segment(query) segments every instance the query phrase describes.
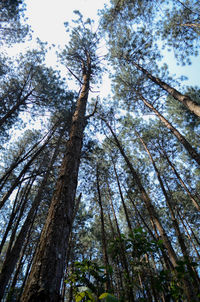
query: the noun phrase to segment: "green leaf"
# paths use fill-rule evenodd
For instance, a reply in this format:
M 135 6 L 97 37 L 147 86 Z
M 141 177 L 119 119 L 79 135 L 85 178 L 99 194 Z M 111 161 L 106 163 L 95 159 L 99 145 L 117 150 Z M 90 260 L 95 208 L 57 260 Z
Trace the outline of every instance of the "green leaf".
M 99 298 L 100 299 L 106 298 L 108 295 L 108 293 L 104 293 L 100 295 Z
M 119 300 L 115 297 L 112 295 L 108 293 L 104 293 L 100 295 L 99 298 L 100 299 L 105 299 L 106 302 L 119 302 Z
M 85 297 L 86 293 L 84 292 L 80 292 L 82 293 L 78 293 L 75 297 L 75 301 L 78 302 L 79 302 Z

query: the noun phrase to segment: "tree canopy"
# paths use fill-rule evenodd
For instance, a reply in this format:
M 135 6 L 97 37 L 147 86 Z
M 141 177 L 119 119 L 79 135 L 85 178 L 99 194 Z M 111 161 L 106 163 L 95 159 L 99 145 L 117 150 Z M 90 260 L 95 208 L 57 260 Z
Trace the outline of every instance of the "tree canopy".
M 199 221 L 200 203 L 200 151 L 199 146 L 200 88 L 192 84 L 184 86 L 184 77 L 178 78 L 169 71 L 166 50 L 174 52 L 174 64 L 191 65 L 194 56 L 199 56 L 200 12 L 199 1 L 161 0 L 157 1 L 135 0 L 111 0 L 99 13 L 99 25 L 92 18 L 86 18 L 79 11 L 75 11 L 75 19 L 64 24 L 70 40 L 57 53 L 59 65 L 55 68 L 47 66 L 46 59 L 49 50 L 47 43 L 39 41 L 34 49 L 30 49 L 11 58 L 1 55 L 0 60 L 0 160 L 0 301 L 38 302 L 79 301 L 152 302 L 198 302 L 200 297 L 200 279 L 199 272 L 200 254 Z M 24 42 L 29 26 L 24 16 L 26 1 L 10 1 L 0 1 L 1 14 L 0 29 L 3 46 Z M 105 91 L 105 77 L 111 84 L 111 91 Z

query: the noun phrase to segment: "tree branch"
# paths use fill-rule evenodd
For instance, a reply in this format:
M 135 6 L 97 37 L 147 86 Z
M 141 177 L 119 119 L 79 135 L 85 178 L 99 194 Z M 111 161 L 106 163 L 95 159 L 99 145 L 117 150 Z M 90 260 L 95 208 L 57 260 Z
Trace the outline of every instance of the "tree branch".
M 96 113 L 97 109 L 97 107 L 99 98 L 97 95 L 97 97 L 94 108 L 93 112 L 85 117 L 87 119 L 88 119 L 94 115 Z
M 82 81 L 74 74 L 68 66 L 66 66 L 67 70 L 76 78 L 81 85 L 83 85 Z

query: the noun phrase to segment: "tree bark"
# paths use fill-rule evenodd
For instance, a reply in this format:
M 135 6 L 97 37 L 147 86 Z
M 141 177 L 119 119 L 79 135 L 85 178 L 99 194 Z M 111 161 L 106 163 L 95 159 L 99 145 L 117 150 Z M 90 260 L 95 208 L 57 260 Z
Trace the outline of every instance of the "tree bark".
M 102 202 L 100 187 L 99 178 L 99 169 L 97 164 L 96 171 L 96 179 L 98 198 L 98 202 L 100 210 L 101 224 L 102 242 L 102 247 L 104 259 L 105 266 L 106 280 L 106 286 L 105 291 L 108 292 L 111 290 L 111 282 L 108 270 L 109 264 L 109 260 L 107 250 L 107 245 L 105 229 L 104 216 L 104 212 Z
M 199 282 L 195 268 L 191 265 L 191 261 L 189 253 L 186 246 L 184 238 L 180 230 L 180 228 L 174 212 L 174 210 L 171 203 L 170 197 L 167 192 L 163 183 L 160 173 L 152 156 L 149 149 L 148 148 L 144 141 L 140 136 L 138 132 L 135 129 L 135 132 L 137 136 L 140 140 L 146 151 L 151 161 L 155 171 L 161 188 L 166 201 L 166 203 L 170 213 L 172 221 L 178 241 L 181 248 L 182 253 L 184 257 L 184 259 L 188 261 L 187 266 L 188 270 L 193 278 L 193 282 L 192 284 L 188 276 L 183 277 L 185 278 L 184 279 L 186 294 L 191 301 L 195 300 L 195 291 L 193 285 L 193 283 L 196 288 L 198 288 L 199 284 Z
M 169 85 L 163 81 L 159 78 L 152 75 L 145 69 L 134 61 L 130 61 L 138 70 L 142 71 L 144 75 L 145 75 L 152 81 L 164 90 L 166 91 L 173 97 L 186 107 L 191 112 L 197 116 L 200 117 L 200 105 L 199 105 L 193 100 L 188 96 L 182 94 L 174 88 Z
M 140 97 L 146 106 L 152 110 L 158 117 L 161 121 L 173 134 L 184 147 L 190 155 L 193 160 L 195 160 L 200 166 L 200 156 L 197 152 L 190 144 L 185 138 L 176 128 L 172 126 L 172 124 L 159 113 L 152 104 L 150 104 L 140 93 L 139 95 Z
M 46 221 L 43 229 L 30 274 L 23 294 L 20 301 L 27 302 L 55 302 L 60 300 L 60 286 L 64 271 L 67 247 L 73 216 L 74 204 L 76 191 L 83 138 L 83 134 L 86 123 L 85 114 L 88 97 L 90 76 L 91 74 L 91 66 L 89 61 L 89 66 L 83 68 L 83 83 L 80 95 L 77 101 L 77 106 L 72 119 L 72 125 L 70 130 L 69 139 L 67 143 L 65 155 L 62 162 L 59 176 Z
M 151 220 L 156 226 L 160 234 L 164 244 L 168 252 L 169 256 L 170 259 L 174 267 L 177 265 L 177 257 L 175 252 L 165 231 L 158 216 L 150 198 L 143 186 L 139 177 L 129 159 L 126 155 L 124 150 L 119 141 L 116 135 L 109 124 L 107 123 L 105 119 L 103 119 L 112 134 L 116 144 L 121 154 L 130 170 L 130 171 L 137 186 L 141 195 L 141 198 L 145 204 L 150 216 Z
M 116 167 L 114 161 L 112 160 L 115 176 L 116 178 L 119 191 L 122 203 L 126 218 L 127 223 L 129 230 L 130 234 L 132 234 L 132 227 L 128 212 L 128 211 L 123 195 L 120 183 L 118 174 L 117 173 Z
M 29 211 L 22 227 L 12 247 L 8 248 L 9 252 L 6 256 L 2 269 L 0 276 L 0 301 L 2 297 L 3 297 L 5 289 L 10 278 L 14 270 L 16 264 L 18 260 L 23 244 L 26 237 L 31 224 L 34 218 L 35 213 L 37 210 L 41 201 L 45 186 L 49 177 L 50 171 L 57 156 L 58 152 L 59 143 L 63 134 L 64 133 L 62 133 L 57 142 L 51 161 L 47 170 L 44 176 L 35 198 Z M 46 144 L 46 143 L 42 146 L 43 148 Z
M 193 204 L 198 211 L 200 211 L 200 206 L 184 182 L 176 169 L 174 165 L 169 158 L 165 150 L 162 147 L 162 150 L 166 159 L 168 163 L 172 169 L 177 178 L 181 184 L 183 188 L 184 188 L 191 200 Z

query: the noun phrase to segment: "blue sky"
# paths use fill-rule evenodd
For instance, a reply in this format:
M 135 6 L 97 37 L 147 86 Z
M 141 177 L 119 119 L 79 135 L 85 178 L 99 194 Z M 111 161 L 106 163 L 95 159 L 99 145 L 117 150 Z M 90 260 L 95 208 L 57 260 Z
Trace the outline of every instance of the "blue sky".
M 34 36 L 39 38 L 43 41 L 47 41 L 51 44 L 61 45 L 62 46 L 67 43 L 67 37 L 64 25 L 64 21 L 69 21 L 74 18 L 73 11 L 78 9 L 83 14 L 85 18 L 89 17 L 97 20 L 97 10 L 103 8 L 105 4 L 109 4 L 109 0 L 97 0 L 99 1 L 91 0 L 56 0 L 26 0 L 25 2 L 27 5 L 27 10 L 26 14 L 34 32 Z M 188 66 L 177 66 L 172 53 L 168 53 L 166 52 L 164 60 L 169 66 L 170 75 L 172 76 L 176 74 L 177 77 L 184 75 L 188 77 L 188 81 L 184 81 L 183 85 L 199 85 L 200 83 L 199 79 L 200 61 L 199 57 L 192 58 L 192 65 Z M 49 56 L 48 61 L 49 64 L 53 64 L 56 59 L 54 56 Z

